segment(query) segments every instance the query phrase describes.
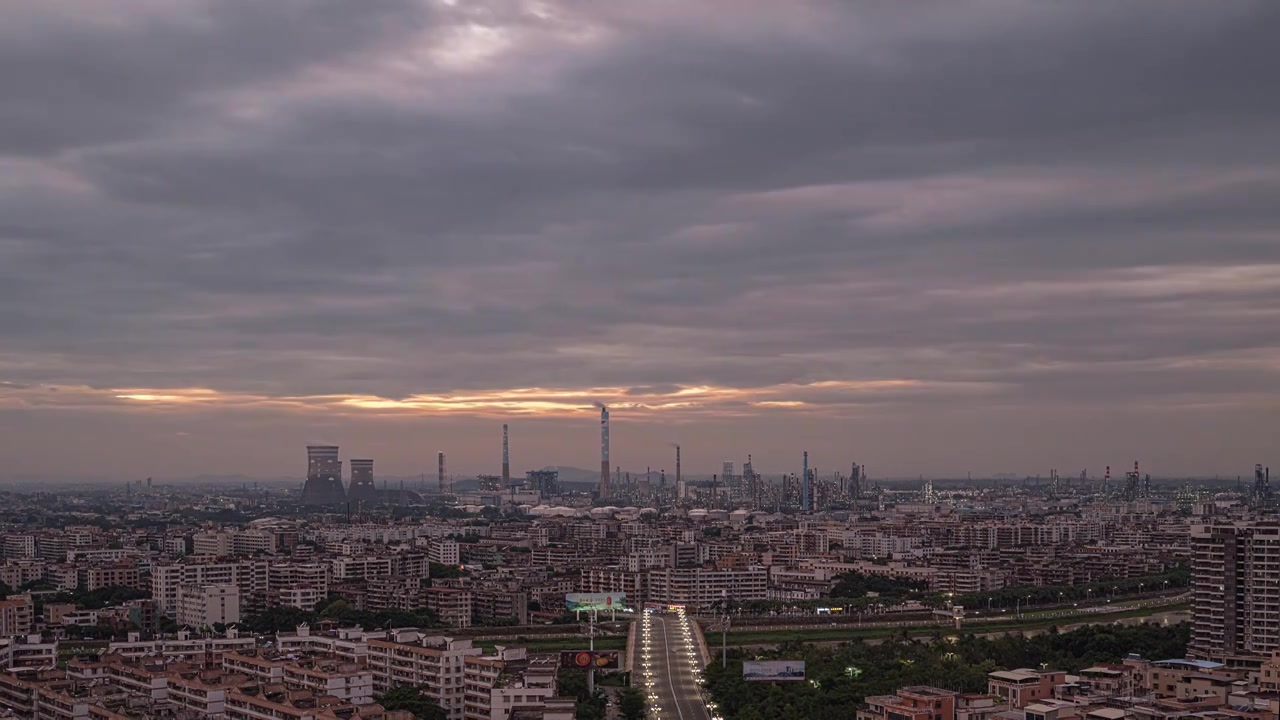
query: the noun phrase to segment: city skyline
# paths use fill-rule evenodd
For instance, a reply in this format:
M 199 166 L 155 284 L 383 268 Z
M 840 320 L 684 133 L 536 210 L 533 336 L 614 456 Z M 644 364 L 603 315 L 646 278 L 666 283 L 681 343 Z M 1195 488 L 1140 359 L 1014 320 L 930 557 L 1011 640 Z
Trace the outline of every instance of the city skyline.
M 684 477 L 706 480 L 736 467 L 742 472 L 754 457 L 754 472 L 767 482 L 786 476 L 803 477 L 806 471 L 817 472 L 817 478 L 848 477 L 851 463 L 858 463 L 864 479 L 899 481 L 924 480 L 974 480 L 1039 478 L 1049 482 L 1054 473 L 1069 484 L 1079 479 L 1082 472 L 1092 483 L 1108 478 L 1114 491 L 1131 466 L 1158 480 L 1247 480 L 1255 467 L 1270 468 L 1268 463 L 1245 463 L 1239 467 L 1200 472 L 1157 462 L 1151 464 L 1128 460 L 1082 463 L 1069 459 L 1055 465 L 976 469 L 952 468 L 931 472 L 888 472 L 869 474 L 867 458 L 853 454 L 840 460 L 837 449 L 811 458 L 808 450 L 769 456 L 748 450 L 739 457 L 721 454 L 713 447 L 696 449 L 691 467 L 687 448 L 684 452 Z M 180 481 L 222 477 L 302 483 L 309 478 L 338 477 L 348 487 L 361 472 L 371 474 L 374 461 L 379 461 L 376 478 L 419 479 L 434 488 L 441 473 L 453 481 L 463 481 L 481 476 L 506 477 L 508 472 L 510 423 L 500 425 L 500 446 L 495 455 L 465 455 L 460 465 L 448 451 L 430 452 L 429 456 L 405 463 L 403 449 L 375 444 L 349 447 L 330 441 L 305 441 L 306 463 L 300 466 L 297 447 L 289 449 L 295 467 L 274 472 L 246 472 L 233 461 L 223 466 L 205 466 L 202 471 L 183 474 L 146 473 L 147 480 Z M 628 461 L 609 462 L 609 477 L 614 481 L 618 472 L 639 478 L 647 468 L 655 477 L 664 472 L 674 488 L 680 466 L 680 443 L 660 441 L 660 457 L 649 454 L 655 446 L 647 441 L 627 450 Z M 567 461 L 538 461 L 547 456 L 543 442 L 531 447 L 531 460 L 510 462 L 510 477 L 520 481 L 526 472 L 557 466 L 583 473 L 580 483 L 595 483 L 606 468 L 602 461 L 600 471 L 585 469 L 592 463 L 578 456 Z M 141 476 L 107 475 L 69 475 L 62 478 L 12 472 L 0 482 L 42 480 L 129 482 L 140 481 Z M 391 462 L 380 461 L 381 455 L 370 457 L 369 448 L 376 445 L 390 451 Z M 336 464 L 317 471 L 316 452 Z M 272 467 L 283 467 L 280 457 L 271 457 Z M 596 420 L 599 409 L 593 405 L 590 420 Z
M 549 465 L 590 468 L 599 462 L 595 401 L 613 411 L 612 465 L 674 469 L 667 445 L 679 441 L 690 476 L 754 454 L 761 469 L 799 471 L 801 451 L 824 473 L 865 461 L 875 477 L 1099 471 L 1141 459 L 1154 475 L 1235 475 L 1272 460 L 1280 408 L 1280 142 L 1269 65 L 1280 7 L 1268 2 L 1095 5 L 1003 1 L 932 5 L 741 1 L 730 19 L 713 3 L 454 3 L 406 0 L 301 3 L 97 1 L 0 7 L 0 439 L 0 478 L 304 476 L 299 447 L 331 441 L 393 476 L 431 475 L 440 449 L 456 475 L 501 471 L 500 425 L 510 424 L 512 473 Z

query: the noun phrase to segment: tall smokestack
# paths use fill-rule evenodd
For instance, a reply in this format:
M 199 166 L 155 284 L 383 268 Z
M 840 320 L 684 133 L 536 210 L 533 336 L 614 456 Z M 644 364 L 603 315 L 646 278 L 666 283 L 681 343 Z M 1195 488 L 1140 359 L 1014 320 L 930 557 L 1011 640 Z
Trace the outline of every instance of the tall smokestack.
M 438 452 L 438 487 L 441 494 L 445 494 L 445 455 L 443 451 Z
M 676 455 L 675 477 L 676 485 L 676 495 L 677 499 L 684 499 L 685 495 L 685 486 L 682 478 L 681 463 L 681 452 L 679 444 L 675 445 Z
M 502 477 L 504 489 L 510 486 L 510 472 L 509 453 L 508 430 L 508 425 L 504 423 L 502 427 L 503 433 L 502 460 Z
M 803 475 L 801 481 L 801 496 L 801 504 L 803 512 L 811 512 L 810 485 L 810 477 L 808 469 L 808 453 L 804 450 L 803 457 Z
M 610 496 L 610 470 L 609 447 L 609 415 L 608 408 L 602 404 L 598 404 L 601 410 L 601 472 L 598 490 L 598 498 L 605 499 Z

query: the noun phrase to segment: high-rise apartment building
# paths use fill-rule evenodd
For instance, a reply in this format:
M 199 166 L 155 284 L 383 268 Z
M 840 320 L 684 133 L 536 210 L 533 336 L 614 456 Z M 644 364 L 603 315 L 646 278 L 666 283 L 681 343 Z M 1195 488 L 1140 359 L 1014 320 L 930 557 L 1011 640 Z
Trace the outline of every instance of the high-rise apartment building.
M 1191 533 L 1194 613 L 1191 641 L 1187 652 L 1191 658 L 1231 663 L 1234 658 L 1245 661 L 1266 657 L 1280 648 L 1280 523 L 1273 522 L 1221 523 L 1194 527 Z

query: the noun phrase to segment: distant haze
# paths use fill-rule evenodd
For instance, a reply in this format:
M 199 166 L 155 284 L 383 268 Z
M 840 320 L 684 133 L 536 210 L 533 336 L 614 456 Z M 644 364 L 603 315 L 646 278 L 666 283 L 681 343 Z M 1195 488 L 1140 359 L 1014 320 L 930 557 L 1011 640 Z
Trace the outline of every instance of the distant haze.
M 717 473 L 723 461 L 797 473 L 804 449 L 822 474 L 865 462 L 873 476 L 1117 472 L 1139 458 L 1154 475 L 1250 474 L 1254 462 L 1280 463 L 1280 95 L 1273 91 L 1280 4 L 1272 1 L 1069 3 L 999 0 L 935 3 L 709 0 L 635 2 L 367 0 L 72 0 L 0 4 L 0 478 L 303 476 L 307 442 L 340 444 L 343 458 L 374 457 L 379 475 L 433 475 L 439 449 L 455 475 L 500 471 L 502 422 L 510 423 L 512 470 L 599 464 L 598 401 L 611 408 L 611 461 L 627 470 L 674 468 L 674 441 L 690 474 Z

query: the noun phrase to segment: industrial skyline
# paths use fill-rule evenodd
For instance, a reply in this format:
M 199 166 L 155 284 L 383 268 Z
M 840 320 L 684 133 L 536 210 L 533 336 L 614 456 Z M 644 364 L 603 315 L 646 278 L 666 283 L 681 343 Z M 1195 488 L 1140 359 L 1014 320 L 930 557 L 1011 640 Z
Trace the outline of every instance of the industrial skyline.
M 798 511 L 811 512 L 817 509 L 814 499 L 817 486 L 829 479 L 836 484 L 840 496 L 861 497 L 872 481 L 866 462 L 851 461 L 847 475 L 841 470 L 842 462 L 824 469 L 811 464 L 808 450 L 800 450 L 798 473 L 785 469 L 784 464 L 771 472 L 758 470 L 752 453 L 747 454 L 739 475 L 734 459 L 720 461 L 718 472 L 713 468 L 692 474 L 701 482 L 726 490 L 731 498 L 749 499 L 756 483 L 793 485 Z M 646 493 L 658 487 L 676 502 L 690 497 L 683 467 L 681 444 L 671 442 L 672 484 L 668 490 L 666 461 L 646 465 L 644 473 L 610 463 L 610 412 L 602 403 L 597 403 L 600 413 L 600 473 L 594 483 L 593 494 L 597 500 L 610 500 L 615 492 L 644 487 Z M 424 470 L 413 489 L 453 495 L 455 482 L 476 480 L 494 490 L 543 485 L 542 472 L 556 465 L 531 465 L 520 475 L 513 476 L 510 449 L 511 425 L 501 424 L 500 476 L 486 470 L 460 474 L 446 473 L 446 451 L 436 452 L 437 468 L 429 484 Z M 1104 465 L 1101 473 L 1092 473 L 1086 468 L 1064 479 L 1059 468 L 1022 475 L 1020 479 L 1054 491 L 1086 488 L 1104 495 L 1112 491 L 1129 500 L 1151 496 L 1152 474 L 1142 474 L 1140 460 L 1134 460 L 1133 470 L 1125 473 L 1123 481 L 1112 484 L 1111 465 Z M 321 505 L 339 502 L 343 463 L 338 445 L 311 445 L 307 447 L 308 464 L 307 479 L 303 488 L 303 503 Z M 372 459 L 349 459 L 350 473 L 345 500 L 370 502 L 377 498 Z M 1256 496 L 1271 498 L 1270 467 L 1257 462 L 1247 489 Z M 933 479 L 975 481 L 972 472 L 914 477 L 883 477 L 884 481 L 918 480 L 924 483 L 925 498 L 934 497 Z M 1019 480 L 1017 473 L 1001 473 L 977 479 Z M 1161 479 L 1188 480 L 1185 473 L 1170 472 Z M 1236 474 L 1237 483 L 1243 483 L 1244 474 Z

